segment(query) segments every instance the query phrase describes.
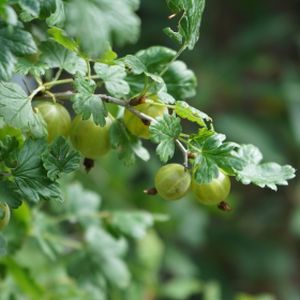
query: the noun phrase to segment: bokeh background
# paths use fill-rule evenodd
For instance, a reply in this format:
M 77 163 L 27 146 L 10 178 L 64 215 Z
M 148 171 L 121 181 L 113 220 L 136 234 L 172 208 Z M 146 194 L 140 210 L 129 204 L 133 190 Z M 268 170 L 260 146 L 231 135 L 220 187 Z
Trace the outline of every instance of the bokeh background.
M 257 299 L 300 300 L 300 182 L 296 177 L 288 187 L 282 187 L 276 192 L 234 182 L 229 201 L 233 208 L 232 212 L 226 213 L 199 205 L 191 195 L 175 203 L 166 203 L 162 199 L 143 195 L 142 190 L 153 185 L 153 177 L 160 164 L 153 151 L 152 161 L 145 163 L 140 161 L 133 167 L 124 167 L 113 153 L 100 161 L 87 177 L 83 172 L 77 175 L 85 186 L 101 194 L 104 208 L 111 209 L 129 209 L 138 208 L 169 215 L 170 221 L 157 224 L 155 229 L 140 246 L 148 249 L 148 256 L 140 259 L 145 262 L 138 268 L 135 261 L 132 269 L 133 275 L 147 293 L 146 299 L 179 299 L 244 300 Z M 185 52 L 181 57 L 196 74 L 198 79 L 198 94 L 190 103 L 213 117 L 217 131 L 226 134 L 229 140 L 257 145 L 263 152 L 265 160 L 292 164 L 295 168 L 299 167 L 300 126 L 300 2 L 296 0 L 283 1 L 239 0 L 224 1 L 208 0 L 204 14 L 200 38 L 195 50 Z M 142 19 L 142 32 L 138 45 L 119 49 L 124 55 L 154 45 L 163 45 L 173 48 L 177 46 L 163 34 L 162 29 L 169 25 L 169 12 L 163 0 L 142 1 L 139 13 Z M 129 254 L 128 260 L 135 260 L 139 253 L 139 248 Z M 204 286 L 206 290 L 205 296 L 199 292 Z M 251 298 L 245 294 L 261 296 Z M 127 291 L 129 300 L 131 291 Z M 181 160 L 179 155 L 174 160 Z M 154 150 L 152 145 L 146 145 Z
M 280 187 L 278 192 L 233 182 L 232 191 L 228 200 L 233 210 L 229 212 L 222 212 L 217 209 L 198 204 L 191 194 L 180 201 L 170 203 L 159 198 L 144 195 L 143 190 L 153 186 L 153 177 L 160 165 L 152 143 L 144 143 L 152 154 L 150 162 L 138 161 L 134 166 L 128 167 L 122 165 L 113 152 L 98 161 L 88 175 L 83 169 L 75 174 L 70 180 L 79 180 L 85 188 L 101 195 L 102 217 L 108 211 L 130 211 L 139 209 L 156 213 L 162 220 L 164 215 L 170 216 L 167 221 L 157 222 L 144 238 L 138 241 L 129 239 L 129 249 L 126 259 L 132 275 L 132 283 L 126 290 L 110 289 L 109 300 L 300 300 L 300 182 L 297 177 L 287 186 Z M 189 101 L 192 105 L 209 114 L 214 120 L 216 130 L 227 135 L 228 139 L 241 143 L 252 143 L 260 148 L 266 161 L 274 161 L 299 167 L 300 127 L 300 0 L 281 1 L 272 0 L 208 0 L 204 14 L 199 42 L 193 51 L 186 51 L 181 58 L 196 73 L 198 80 L 197 96 Z M 122 56 L 155 45 L 162 45 L 172 48 L 178 47 L 164 35 L 162 29 L 170 25 L 169 14 L 165 1 L 157 0 L 142 0 L 139 14 L 142 20 L 141 36 L 138 44 L 115 50 Z M 48 259 L 39 270 L 39 256 L 25 249 L 16 259 L 31 268 L 36 281 L 47 282 L 49 274 L 51 285 L 45 285 L 49 292 L 48 299 L 52 300 L 50 293 L 65 283 L 60 281 L 60 273 L 49 269 L 56 265 Z M 13 280 L 0 281 L 0 299 L 19 300 L 28 299 L 21 289 L 32 292 L 27 273 L 15 273 L 19 281 L 24 282 L 19 291 Z M 7 231 L 12 237 L 23 236 L 23 228 L 10 225 Z M 89 266 L 81 265 L 75 271 L 79 277 Z M 42 229 L 47 219 L 44 213 L 37 222 Z M 190 124 L 184 123 L 186 131 L 196 130 Z M 4 291 L 16 291 L 18 296 L 12 297 Z M 182 156 L 179 152 L 173 161 L 182 161 Z M 67 260 L 65 253 L 56 266 Z M 102 299 L 89 294 L 90 300 Z M 62 223 L 67 233 L 69 224 Z M 81 289 L 73 280 L 74 289 Z M 5 277 L 0 268 L 0 278 Z M 76 238 L 76 232 L 69 230 Z M 61 213 L 61 205 L 57 211 Z

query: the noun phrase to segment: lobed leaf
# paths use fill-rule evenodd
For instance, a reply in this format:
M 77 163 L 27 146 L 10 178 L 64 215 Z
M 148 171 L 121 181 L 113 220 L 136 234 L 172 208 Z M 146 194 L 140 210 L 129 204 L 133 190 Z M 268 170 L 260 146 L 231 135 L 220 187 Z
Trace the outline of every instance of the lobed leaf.
M 175 41 L 179 42 L 190 49 L 193 49 L 199 37 L 199 30 L 202 19 L 202 15 L 204 10 L 205 0 L 167 0 L 167 3 L 171 10 L 178 14 L 181 13 L 181 17 L 179 21 L 178 26 L 177 32 L 168 27 L 165 31 L 169 37 L 173 38 Z
M 137 8 L 137 5 L 132 5 L 131 1 L 117 0 L 112 1 L 104 0 L 88 0 L 84 1 L 78 0 L 71 0 L 65 5 L 66 13 L 66 31 L 73 37 L 79 40 L 82 50 L 90 56 L 96 58 L 107 50 L 110 44 L 115 43 L 120 46 L 126 43 L 131 43 L 136 42 L 139 34 L 140 20 L 134 12 Z
M 54 41 L 48 40 L 50 41 L 45 42 L 41 44 L 40 49 L 42 51 L 40 59 L 40 63 L 48 65 L 51 68 L 59 68 L 63 69 L 69 73 L 72 74 L 78 73 L 85 76 L 87 69 L 86 62 L 81 58 L 76 55 L 76 53 L 70 51 Z
M 44 127 L 37 115 L 35 114 L 31 105 L 31 101 L 23 90 L 20 86 L 14 83 L 2 82 L 0 80 L 0 116 L 2 116 L 7 124 L 24 130 L 33 132 L 35 136 L 39 137 L 44 136 Z
M 42 156 L 43 166 L 47 171 L 47 175 L 53 182 L 59 178 L 64 174 L 70 173 L 74 171 L 79 168 L 81 158 L 79 153 L 71 148 L 69 144 L 66 139 L 62 137 L 58 137 L 50 146 L 47 150 Z
M 23 147 L 20 151 L 17 158 L 18 165 L 12 170 L 12 174 L 14 178 L 14 185 L 16 190 L 20 195 L 20 196 L 28 201 L 33 202 L 37 202 L 42 199 L 48 200 L 53 199 L 62 200 L 58 183 L 52 181 L 47 177 L 47 173 L 43 166 L 43 162 L 41 156 L 46 150 L 47 146 L 47 142 L 43 139 L 34 140 L 30 139 L 27 139 Z
M 112 95 L 117 97 L 121 97 L 128 94 L 130 90 L 128 83 L 124 80 L 126 76 L 125 67 L 120 65 L 112 65 L 112 66 L 101 63 L 97 63 L 94 65 L 94 69 L 96 73 L 104 82 L 106 88 L 108 92 Z
M 193 71 L 187 68 L 186 64 L 181 61 L 176 61 L 171 63 L 168 69 L 163 76 L 163 78 L 166 84 L 168 92 L 176 99 L 184 99 L 194 97 L 196 94 L 197 80 L 195 75 Z
M 190 143 L 189 150 L 196 154 L 196 157 L 193 164 L 194 172 L 194 177 L 198 183 L 209 183 L 212 179 L 217 177 L 219 173 L 219 169 L 221 169 L 230 175 L 234 175 L 236 171 L 242 169 L 244 164 L 240 157 L 236 151 L 240 145 L 230 142 L 225 142 L 226 136 L 222 134 L 219 134 L 205 128 L 200 130 L 198 134 L 191 139 Z
M 286 185 L 289 183 L 286 181 L 295 177 L 295 169 L 288 165 L 282 166 L 276 163 L 261 163 L 263 157 L 261 153 L 258 148 L 252 145 L 242 145 L 238 152 L 238 153 L 245 164 L 242 170 L 238 170 L 236 178 L 244 184 L 248 184 L 252 183 L 262 188 L 267 187 L 273 190 L 277 191 L 277 185 Z
M 96 84 L 93 80 L 84 78 L 80 76 L 77 76 L 74 82 L 75 88 L 78 92 L 75 96 L 72 97 L 74 111 L 82 116 L 83 120 L 88 120 L 92 115 L 94 123 L 101 126 L 105 126 L 106 122 L 106 117 L 108 116 L 108 112 L 105 105 L 99 96 L 93 94 L 96 88 Z
M 151 136 L 152 141 L 158 144 L 156 151 L 160 158 L 161 162 L 166 162 L 173 157 L 175 150 L 175 140 L 180 134 L 182 130 L 180 123 L 180 119 L 172 115 L 165 114 L 162 118 L 157 119 L 157 122 L 152 122 L 149 129 Z
M 22 56 L 28 54 L 32 54 L 38 51 L 35 43 L 30 33 L 23 30 L 17 27 L 10 28 L 5 27 L 0 29 L 0 44 L 2 47 L 0 53 L 0 80 L 8 80 L 11 78 L 16 62 L 16 56 Z

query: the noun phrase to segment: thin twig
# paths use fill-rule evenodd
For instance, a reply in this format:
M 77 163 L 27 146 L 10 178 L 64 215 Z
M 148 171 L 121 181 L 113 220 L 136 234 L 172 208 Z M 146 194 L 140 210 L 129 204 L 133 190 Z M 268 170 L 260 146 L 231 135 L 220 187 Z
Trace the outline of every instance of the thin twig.
M 181 151 L 183 155 L 184 159 L 184 163 L 183 163 L 185 168 L 188 168 L 188 151 L 181 142 L 177 139 L 175 141 L 178 147 Z
M 96 96 L 98 96 L 105 102 L 115 104 L 124 107 L 141 119 L 144 120 L 151 122 L 155 122 L 157 121 L 153 118 L 139 111 L 129 104 L 129 102 L 121 99 L 106 95 L 107 94 L 96 94 Z M 56 98 L 58 98 L 62 100 L 67 99 L 68 99 L 75 94 L 74 93 L 70 91 L 66 91 L 68 92 L 56 93 L 54 94 Z M 53 98 L 49 95 L 44 95 L 41 97 L 38 98 L 40 99 L 46 99 Z

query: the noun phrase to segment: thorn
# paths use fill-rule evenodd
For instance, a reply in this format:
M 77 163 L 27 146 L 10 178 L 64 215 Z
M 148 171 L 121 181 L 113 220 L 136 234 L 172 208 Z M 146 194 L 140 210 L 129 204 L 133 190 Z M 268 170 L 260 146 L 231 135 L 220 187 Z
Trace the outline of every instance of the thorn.
M 218 205 L 217 207 L 221 210 L 227 212 L 231 211 L 232 209 L 228 203 L 224 201 L 221 201 Z
M 143 192 L 148 195 L 156 195 L 157 193 L 157 191 L 155 187 L 150 188 L 146 189 L 143 191 Z
M 176 15 L 176 13 L 174 13 L 170 15 L 169 14 L 168 19 L 171 19 L 175 17 Z
M 89 172 L 94 166 L 94 161 L 93 159 L 85 158 L 83 164 L 87 173 L 89 173 Z

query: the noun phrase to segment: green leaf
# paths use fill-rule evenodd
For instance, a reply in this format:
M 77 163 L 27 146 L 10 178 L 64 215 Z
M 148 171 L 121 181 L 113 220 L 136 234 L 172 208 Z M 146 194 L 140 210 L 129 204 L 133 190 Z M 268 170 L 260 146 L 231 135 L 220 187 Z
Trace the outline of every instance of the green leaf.
M 116 43 L 119 47 L 128 42 L 132 43 L 136 42 L 139 34 L 140 20 L 134 12 L 136 5 L 131 5 L 129 1 L 119 0 L 110 1 L 104 0 L 88 0 L 84 1 L 78 0 L 70 0 L 66 6 L 66 29 L 69 34 L 79 40 L 82 50 L 92 57 L 96 58 L 107 50 L 109 44 Z
M 7 253 L 6 247 L 6 243 L 5 239 L 1 233 L 0 236 L 0 257 L 3 256 L 5 256 Z
M 190 50 L 193 49 L 199 37 L 199 30 L 205 5 L 205 0 L 167 0 L 168 6 L 176 13 L 181 13 L 182 15 L 179 21 L 178 28 L 178 33 L 169 28 L 165 30 L 169 36 L 170 36 L 178 42 L 178 41 L 185 46 L 187 46 Z
M 19 4 L 23 10 L 24 10 L 31 15 L 35 17 L 39 16 L 40 10 L 40 2 L 35 0 L 19 0 Z
M 174 98 L 179 99 L 184 99 L 194 97 L 196 93 L 197 80 L 194 72 L 187 68 L 186 64 L 181 61 L 176 61 L 171 63 L 168 69 L 165 73 L 163 77 L 167 87 L 168 93 L 170 93 Z
M 64 23 L 65 19 L 65 13 L 64 4 L 62 0 L 55 0 L 56 5 L 56 9 L 55 10 L 46 20 L 48 26 L 61 25 Z
M 205 121 L 210 122 L 213 120 L 205 113 L 189 105 L 187 102 L 183 101 L 177 101 L 175 105 L 175 111 L 177 115 L 192 122 L 194 122 L 203 127 L 207 127 Z
M 162 287 L 162 291 L 161 292 L 163 296 L 164 297 L 170 299 L 179 300 L 184 299 L 188 299 L 194 294 L 198 294 L 203 291 L 203 283 L 197 279 L 196 278 L 192 278 L 184 277 L 182 278 L 178 277 L 180 278 L 175 278 L 169 281 Z M 216 300 L 218 299 L 213 299 Z
M 17 27 L 10 28 L 6 27 L 0 29 L 0 45 L 3 45 L 0 54 L 0 80 L 9 80 L 12 75 L 16 61 L 16 56 L 20 56 L 28 54 L 32 54 L 36 52 L 37 48 L 31 35 L 31 34 Z
M 295 169 L 288 165 L 282 166 L 276 163 L 261 163 L 263 157 L 259 149 L 252 145 L 242 145 L 238 152 L 238 153 L 243 160 L 245 164 L 242 170 L 237 170 L 237 179 L 241 181 L 244 184 L 248 184 L 252 183 L 262 188 L 267 187 L 273 190 L 277 191 L 277 185 L 286 185 L 289 183 L 286 181 L 295 177 Z
M 133 212 L 114 212 L 110 220 L 110 225 L 117 229 L 119 231 L 127 236 L 137 239 L 139 239 L 145 236 L 148 229 L 153 226 L 154 222 L 153 216 L 150 213 L 141 211 L 137 211 Z
M 126 55 L 122 60 L 129 71 L 130 72 L 137 75 L 141 74 L 145 72 L 146 72 L 146 67 L 139 58 L 133 55 Z
M 182 35 L 178 32 L 173 31 L 170 27 L 166 27 L 168 28 L 164 28 L 163 31 L 166 35 L 179 44 L 182 44 L 183 40 L 183 39 Z
M 31 105 L 31 102 L 26 94 L 20 86 L 14 83 L 0 82 L 0 116 L 2 116 L 7 124 L 21 129 L 34 131 L 36 136 L 43 136 L 44 129 L 39 119 L 34 112 Z
M 83 188 L 80 184 L 76 182 L 68 185 L 67 187 L 65 200 L 64 207 L 69 220 L 74 223 L 74 222 L 78 222 L 85 226 L 89 226 L 92 224 L 99 225 L 100 221 L 96 215 L 101 203 L 101 199 L 99 195 L 93 192 L 87 190 Z
M 120 239 L 118 240 L 114 238 L 102 229 L 95 226 L 90 226 L 86 232 L 85 237 L 89 251 L 92 256 L 94 264 L 100 268 L 105 276 L 111 284 L 120 288 L 125 288 L 129 285 L 130 281 L 130 274 L 128 269 L 125 263 L 121 258 L 125 253 L 127 249 L 127 245 L 124 239 Z
M 16 61 L 17 61 L 15 56 L 14 56 L 10 50 L 10 49 L 3 45 L 3 46 L 0 52 L 0 80 L 9 80 L 13 72 Z
M 167 64 L 169 64 L 176 54 L 176 51 L 173 50 L 169 48 L 160 46 L 154 46 L 138 51 L 135 55 L 147 68 L 147 72 L 155 74 L 159 74 Z
M 0 202 L 4 201 L 12 208 L 18 208 L 22 203 L 22 199 L 20 199 L 20 196 L 14 191 L 14 187 L 12 183 L 10 181 L 2 180 L 4 181 L 0 181 L 0 195 L 1 199 Z
M 8 24 L 14 26 L 16 26 L 18 22 L 18 17 L 15 11 L 12 7 L 8 5 L 4 5 L 4 3 L 0 3 L 0 19 L 2 19 Z
M 173 98 L 173 96 L 168 93 L 164 91 L 164 89 L 163 89 L 159 91 L 158 91 L 157 95 L 159 100 L 160 101 L 166 104 L 173 104 L 177 101 Z
M 150 158 L 149 152 L 142 146 L 142 142 L 137 138 L 130 134 L 126 128 L 123 122 L 119 120 L 115 120 L 110 128 L 110 141 L 112 148 L 118 152 L 119 159 L 121 159 L 125 165 L 131 165 L 135 163 L 135 155 L 147 162 Z
M 27 54 L 32 54 L 36 52 L 37 52 L 37 48 L 32 37 L 30 33 L 16 27 L 14 28 L 4 28 L 0 29 L 0 43 L 1 45 L 5 45 L 12 53 L 18 56 L 19 56 Z
M 117 59 L 118 55 L 118 54 L 111 49 L 111 47 L 109 47 L 101 56 L 98 60 L 97 58 L 97 62 L 108 64 L 114 64 L 114 60 Z
M 112 66 L 100 63 L 96 63 L 94 66 L 94 69 L 97 75 L 104 81 L 107 91 L 112 95 L 117 97 L 121 97 L 128 94 L 130 90 L 128 83 L 123 79 L 126 77 L 125 67 L 120 65 L 114 65 Z
M 65 31 L 57 27 L 53 27 L 49 29 L 48 28 L 48 33 L 52 36 L 54 40 L 65 48 L 66 48 L 71 51 L 77 53 L 78 51 L 78 43 L 76 42 L 67 35 Z
M 43 291 L 42 290 L 41 286 L 39 286 L 35 280 L 31 275 L 28 270 L 29 269 L 24 268 L 20 265 L 13 259 L 10 257 L 6 257 L 5 262 L 5 264 L 8 270 L 10 275 L 17 284 L 17 286 L 21 289 L 24 294 L 29 296 L 32 300 L 36 300 L 40 299 L 40 296 Z
M 37 77 L 40 77 L 45 74 L 46 70 L 47 70 L 51 67 L 48 64 L 40 62 L 36 62 L 32 61 L 27 58 L 23 57 L 25 58 L 19 58 L 15 67 L 15 72 L 22 75 L 26 75 L 30 74 Z
M 93 94 L 96 88 L 96 84 L 93 80 L 84 78 L 79 76 L 77 76 L 75 80 L 75 89 L 79 92 L 72 98 L 74 111 L 82 116 L 83 120 L 88 120 L 92 115 L 93 120 L 96 124 L 101 126 L 105 126 L 106 122 L 105 118 L 109 115 L 105 105 L 99 96 Z
M 226 136 L 222 134 L 218 134 L 205 128 L 200 130 L 198 134 L 191 139 L 189 147 L 190 151 L 196 154 L 193 167 L 194 171 L 194 176 L 197 182 L 202 183 L 209 183 L 212 179 L 217 177 L 219 173 L 219 169 L 223 170 L 230 175 L 235 175 L 236 170 L 241 170 L 244 164 L 242 160 L 236 151 L 239 146 L 238 144 L 230 142 L 225 142 Z
M 61 68 L 67 71 L 68 73 L 73 74 L 78 73 L 83 75 L 87 72 L 87 67 L 85 61 L 74 53 L 65 48 L 54 41 L 46 41 L 40 46 L 41 52 L 40 62 L 48 65 L 52 68 Z
M 19 142 L 17 138 L 16 137 L 8 135 L 0 139 L 0 160 L 1 162 L 5 162 L 6 166 L 10 166 L 11 165 L 15 162 L 18 150 L 19 144 Z
M 158 118 L 156 122 L 152 122 L 149 129 L 151 136 L 152 141 L 159 144 L 156 149 L 157 154 L 158 154 L 162 162 L 166 162 L 173 157 L 175 150 L 175 140 L 180 134 L 182 130 L 180 123 L 180 119 L 172 115 L 165 114 L 162 118 Z
M 42 199 L 49 200 L 51 199 L 62 200 L 60 192 L 58 183 L 52 181 L 47 177 L 47 173 L 43 166 L 42 157 L 41 159 L 42 154 L 46 151 L 47 147 L 47 142 L 43 139 L 35 140 L 27 139 L 23 147 L 19 153 L 17 159 L 18 163 L 16 168 L 12 169 L 12 174 L 14 177 L 14 183 L 15 189 L 21 196 L 23 198 L 31 202 L 37 202 Z
M 44 167 L 47 171 L 47 175 L 53 182 L 59 178 L 64 174 L 70 173 L 74 171 L 79 168 L 81 158 L 79 153 L 71 148 L 69 144 L 66 139 L 62 137 L 58 137 L 51 145 L 48 149 L 42 156 L 43 163 Z

